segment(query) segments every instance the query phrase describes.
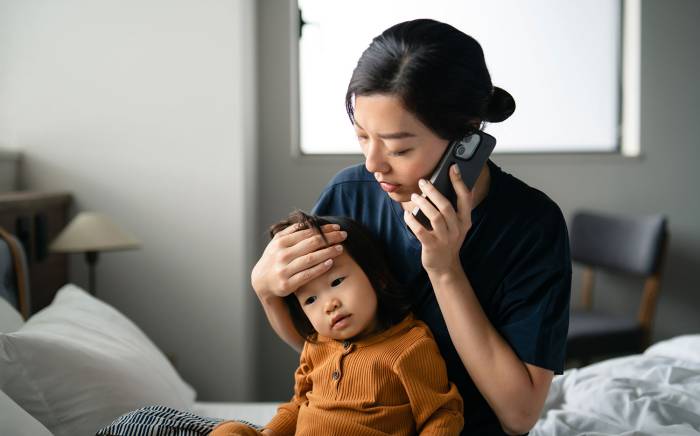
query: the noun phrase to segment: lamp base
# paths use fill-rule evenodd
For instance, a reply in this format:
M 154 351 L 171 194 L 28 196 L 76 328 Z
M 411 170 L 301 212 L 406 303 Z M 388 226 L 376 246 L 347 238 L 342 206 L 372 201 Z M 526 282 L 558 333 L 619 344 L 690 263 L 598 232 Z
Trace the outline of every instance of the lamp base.
M 87 251 L 85 254 L 86 260 L 88 264 L 89 268 L 89 288 L 88 290 L 91 295 L 96 296 L 96 285 L 95 266 L 98 260 L 98 251 Z

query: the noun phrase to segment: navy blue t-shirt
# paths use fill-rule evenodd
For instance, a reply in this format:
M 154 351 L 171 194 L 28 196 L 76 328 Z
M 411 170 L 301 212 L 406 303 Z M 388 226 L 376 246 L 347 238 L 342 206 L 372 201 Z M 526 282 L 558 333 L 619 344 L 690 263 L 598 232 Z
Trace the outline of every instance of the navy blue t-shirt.
M 460 252 L 462 266 L 487 317 L 522 361 L 559 373 L 563 370 L 568 323 L 571 280 L 571 263 L 566 224 L 560 209 L 549 197 L 502 170 L 489 159 L 491 180 L 488 195 L 472 212 L 472 224 Z M 416 316 L 430 326 L 447 366 L 449 378 L 458 388 L 464 400 L 465 425 L 463 434 L 503 434 L 498 419 L 472 381 L 453 345 L 430 282 L 421 262 L 421 244 L 404 223 L 401 205 L 390 198 L 363 165 L 359 164 L 342 170 L 326 186 L 311 213 L 318 215 L 348 216 L 363 224 L 382 244 L 393 274 L 414 296 Z

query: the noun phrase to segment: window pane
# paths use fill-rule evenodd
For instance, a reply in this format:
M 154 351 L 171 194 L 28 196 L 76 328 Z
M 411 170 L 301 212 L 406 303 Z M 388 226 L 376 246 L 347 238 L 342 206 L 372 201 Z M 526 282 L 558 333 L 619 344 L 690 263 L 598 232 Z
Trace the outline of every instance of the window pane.
M 517 110 L 503 123 L 488 125 L 485 130 L 498 138 L 497 152 L 590 151 L 614 151 L 618 148 L 619 137 L 621 9 L 620 0 L 527 0 L 453 1 L 447 0 L 354 0 L 350 2 L 298 0 L 306 23 L 300 42 L 300 91 L 301 149 L 303 153 L 359 153 L 359 148 L 344 107 L 345 91 L 358 58 L 374 37 L 393 24 L 416 18 L 431 18 L 448 23 L 477 39 L 482 46 L 493 83 L 511 93 L 516 100 Z

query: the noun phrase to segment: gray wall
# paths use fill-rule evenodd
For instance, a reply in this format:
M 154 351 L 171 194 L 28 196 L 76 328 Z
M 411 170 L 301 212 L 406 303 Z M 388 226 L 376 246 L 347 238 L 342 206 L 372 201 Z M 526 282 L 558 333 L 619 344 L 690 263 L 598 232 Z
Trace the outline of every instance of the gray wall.
M 700 333 L 700 294 L 695 273 L 700 269 L 700 203 L 695 189 L 700 186 L 700 175 L 695 166 L 700 164 L 700 86 L 696 83 L 700 64 L 697 45 L 700 40 L 700 2 L 693 0 L 676 0 L 660 2 L 645 0 L 642 5 L 641 156 L 637 158 L 603 155 L 496 155 L 493 160 L 505 170 L 545 192 L 558 203 L 567 218 L 578 207 L 633 214 L 664 212 L 670 219 L 671 246 L 664 273 L 654 333 L 655 340 L 685 333 Z M 290 152 L 297 133 L 292 102 L 295 90 L 294 61 L 296 42 L 292 28 L 297 12 L 289 0 L 260 0 L 258 4 L 259 72 L 259 128 L 260 138 L 258 228 L 260 254 L 266 243 L 265 228 L 296 207 L 309 209 L 330 177 L 345 166 L 362 161 L 361 156 L 329 157 L 299 157 Z M 259 345 L 257 359 L 258 400 L 278 400 L 290 398 L 292 390 L 292 375 L 298 361 L 298 355 L 273 334 L 261 309 L 256 307 Z M 638 308 L 641 286 L 641 280 L 600 276 L 597 283 L 601 291 L 596 294 L 598 303 L 605 300 L 611 311 L 634 314 Z M 578 269 L 574 277 L 574 302 L 578 301 Z M 344 110 L 340 100 L 337 107 L 328 110 Z M 571 129 L 576 128 L 576 121 L 571 119 Z M 615 289 L 614 293 L 604 292 L 605 288 Z M 542 120 L 542 128 L 546 128 L 548 120 Z
M 164 351 L 175 358 L 179 373 L 196 389 L 201 400 L 245 400 L 250 397 L 253 345 L 248 307 L 255 306 L 249 284 L 250 261 L 256 242 L 247 229 L 252 226 L 255 211 L 246 204 L 255 204 L 256 150 L 255 6 L 253 0 L 101 0 L 0 0 L 0 143 L 23 152 L 23 188 L 43 191 L 68 190 L 75 196 L 75 211 L 92 210 L 106 213 L 144 242 L 140 250 L 101 254 L 97 269 L 98 297 L 111 304 L 135 322 Z M 75 255 L 72 259 L 71 279 L 79 285 L 87 285 L 84 257 Z

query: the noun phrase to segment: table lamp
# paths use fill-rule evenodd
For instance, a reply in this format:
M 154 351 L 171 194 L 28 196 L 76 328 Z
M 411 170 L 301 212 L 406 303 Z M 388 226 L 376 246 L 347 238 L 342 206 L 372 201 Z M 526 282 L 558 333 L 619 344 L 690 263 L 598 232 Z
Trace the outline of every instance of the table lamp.
M 95 266 L 100 251 L 113 251 L 133 249 L 141 247 L 139 241 L 116 225 L 113 221 L 103 214 L 92 212 L 81 212 L 76 216 L 51 244 L 50 250 L 54 252 L 71 253 L 85 252 L 86 258 L 89 268 L 89 290 L 92 295 L 96 294 Z

